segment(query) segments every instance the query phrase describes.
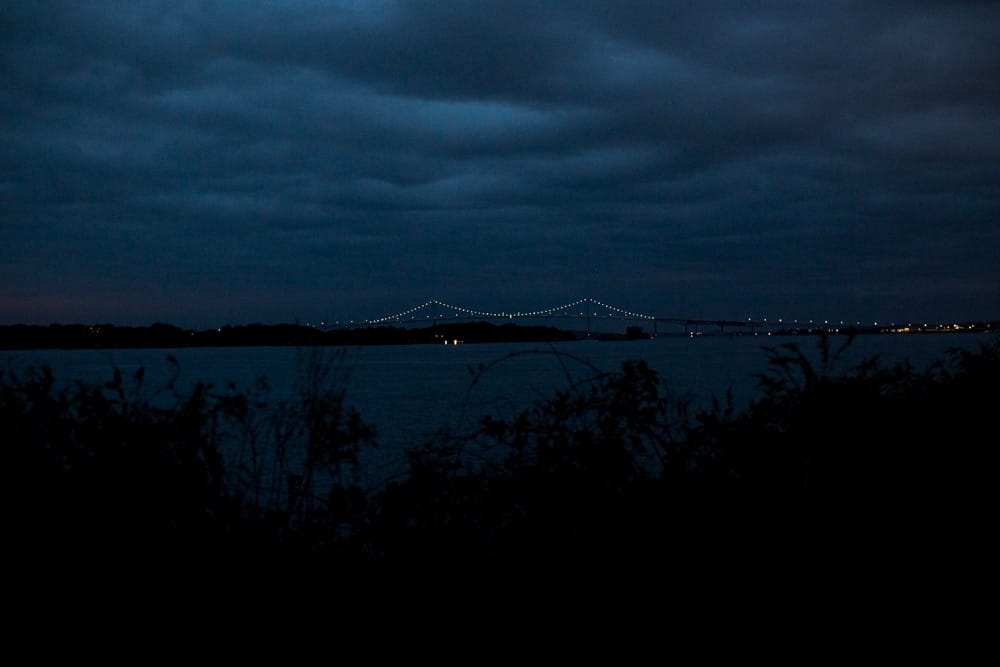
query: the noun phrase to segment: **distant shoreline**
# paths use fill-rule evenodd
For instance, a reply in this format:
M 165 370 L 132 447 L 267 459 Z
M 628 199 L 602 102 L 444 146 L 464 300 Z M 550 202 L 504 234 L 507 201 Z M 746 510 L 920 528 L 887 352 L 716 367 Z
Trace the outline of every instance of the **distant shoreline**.
M 650 339 L 650 334 L 637 327 L 628 327 L 626 334 L 592 333 L 573 331 L 547 326 L 532 326 L 509 323 L 498 325 L 485 322 L 439 324 L 421 328 L 387 327 L 324 330 L 309 326 L 290 324 L 268 325 L 257 324 L 230 326 L 204 330 L 186 329 L 166 324 L 155 324 L 144 327 L 72 324 L 68 325 L 0 325 L 0 350 L 72 349 L 147 349 L 156 348 L 356 346 L 432 344 L 497 343 L 507 342 L 536 343 L 593 340 L 609 341 Z M 658 332 L 657 337 L 781 336 L 840 335 L 873 335 L 987 333 L 1000 330 L 1000 320 L 942 325 L 833 328 L 790 328 L 767 331 L 680 331 Z
M 186 329 L 166 324 L 156 324 L 146 327 L 106 325 L 14 325 L 0 326 L 0 350 L 59 349 L 193 348 L 198 347 L 335 346 L 480 343 L 489 342 L 553 342 L 574 340 L 578 337 L 571 332 L 551 327 L 510 324 L 496 325 L 484 322 L 444 324 L 424 328 L 380 327 L 324 330 L 308 326 L 289 324 L 269 325 L 255 324 L 223 327 L 203 330 Z

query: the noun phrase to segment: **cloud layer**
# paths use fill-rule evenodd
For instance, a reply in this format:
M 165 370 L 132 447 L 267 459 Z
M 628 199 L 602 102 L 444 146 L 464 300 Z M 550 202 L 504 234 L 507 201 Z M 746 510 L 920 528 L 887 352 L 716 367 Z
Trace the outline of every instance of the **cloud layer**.
M 997 317 L 1000 309 L 1000 8 L 988 2 L 693 3 L 492 1 L 36 2 L 15 0 L 0 5 L 0 317 L 5 321 L 167 321 L 195 324 L 377 316 L 433 297 L 481 308 L 536 308 L 588 296 L 662 316 L 876 319 Z

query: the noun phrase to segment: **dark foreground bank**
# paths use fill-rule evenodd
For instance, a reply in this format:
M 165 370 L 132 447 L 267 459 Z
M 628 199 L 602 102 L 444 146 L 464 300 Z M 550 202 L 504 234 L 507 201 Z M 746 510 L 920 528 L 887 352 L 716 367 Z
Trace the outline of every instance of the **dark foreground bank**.
M 695 411 L 686 399 L 671 395 L 654 371 L 640 361 L 545 397 L 512 419 L 485 418 L 471 432 L 441 432 L 427 443 L 412 443 L 407 476 L 372 489 L 361 477 L 357 459 L 363 447 L 377 446 L 377 429 L 345 402 L 343 390 L 332 380 L 330 361 L 318 352 L 291 400 L 271 401 L 265 383 L 252 387 L 144 387 L 142 369 L 129 378 L 116 371 L 104 384 L 62 383 L 46 368 L 0 373 L 0 436 L 6 456 L 4 486 L 11 492 L 6 534 L 15 549 L 88 549 L 144 547 L 255 552 L 274 549 L 304 551 L 341 564 L 496 563 L 657 561 L 755 553 L 794 559 L 806 552 L 854 558 L 888 549 L 901 554 L 936 544 L 962 550 L 985 539 L 994 493 L 996 402 L 1000 385 L 1000 339 L 973 352 L 956 350 L 929 368 L 883 367 L 874 358 L 848 369 L 838 368 L 838 348 L 846 339 L 820 337 L 819 361 L 812 364 L 794 343 L 771 348 L 769 366 L 760 370 L 758 396 L 746 410 L 736 411 L 721 396 L 711 409 Z

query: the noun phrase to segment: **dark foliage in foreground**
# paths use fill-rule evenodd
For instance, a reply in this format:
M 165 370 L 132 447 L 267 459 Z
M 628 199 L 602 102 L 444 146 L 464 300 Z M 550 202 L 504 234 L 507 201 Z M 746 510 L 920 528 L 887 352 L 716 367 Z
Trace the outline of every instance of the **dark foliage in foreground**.
M 472 433 L 443 433 L 409 453 L 410 475 L 377 489 L 365 489 L 357 466 L 361 448 L 375 444 L 375 431 L 344 403 L 344 378 L 335 376 L 336 360 L 313 358 L 291 398 L 273 401 L 263 380 L 250 391 L 201 385 L 182 392 L 172 384 L 147 396 L 141 370 L 129 379 L 116 372 L 106 384 L 58 387 L 48 368 L 0 374 L 0 434 L 4 448 L 9 538 L 23 546 L 137 546 L 265 548 L 283 546 L 320 553 L 337 562 L 421 563 L 475 562 L 526 563 L 548 559 L 631 560 L 765 550 L 774 557 L 791 558 L 803 548 L 845 553 L 884 548 L 920 549 L 934 543 L 965 544 L 985 537 L 983 520 L 993 503 L 995 415 L 1000 377 L 1000 340 L 972 352 L 956 350 L 929 369 L 883 368 L 873 358 L 841 373 L 830 339 L 822 338 L 816 363 L 793 344 L 769 349 L 770 365 L 759 377 L 760 396 L 739 413 L 724 401 L 696 412 L 687 398 L 675 396 L 644 362 L 625 363 L 620 371 L 573 384 L 511 419 L 484 418 Z

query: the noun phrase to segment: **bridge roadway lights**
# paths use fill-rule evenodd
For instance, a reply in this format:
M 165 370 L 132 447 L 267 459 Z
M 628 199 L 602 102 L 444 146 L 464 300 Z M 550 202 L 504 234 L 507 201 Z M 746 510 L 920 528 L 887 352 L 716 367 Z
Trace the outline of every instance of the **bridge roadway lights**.
M 369 327 L 391 322 L 397 324 L 414 323 L 420 320 L 430 321 L 436 327 L 442 317 L 451 320 L 467 320 L 504 318 L 510 321 L 517 319 L 561 318 L 574 319 L 587 319 L 587 332 L 592 335 L 592 319 L 616 319 L 627 320 L 631 319 L 653 323 L 653 338 L 658 337 L 659 322 L 682 325 L 686 334 L 690 334 L 693 329 L 696 333 L 700 325 L 714 324 L 720 327 L 720 332 L 725 333 L 726 327 L 734 327 L 741 332 L 747 326 L 752 334 L 763 325 L 752 321 L 744 322 L 733 320 L 703 320 L 688 318 L 673 318 L 649 316 L 618 308 L 589 298 L 580 300 L 557 307 L 527 312 L 499 313 L 450 305 L 434 299 L 394 315 L 361 321 L 362 326 Z M 570 310 L 584 303 L 588 304 L 585 311 L 577 311 L 576 315 L 570 314 Z M 416 312 L 430 308 L 431 313 L 423 318 L 416 317 Z M 601 315 L 594 312 L 594 306 L 608 310 L 608 315 Z M 442 315 L 440 308 L 455 311 L 455 315 Z M 350 325 L 357 326 L 356 321 L 352 321 Z

